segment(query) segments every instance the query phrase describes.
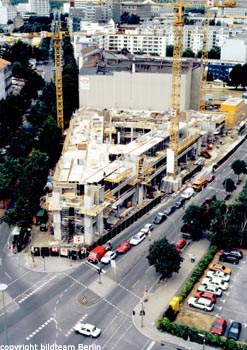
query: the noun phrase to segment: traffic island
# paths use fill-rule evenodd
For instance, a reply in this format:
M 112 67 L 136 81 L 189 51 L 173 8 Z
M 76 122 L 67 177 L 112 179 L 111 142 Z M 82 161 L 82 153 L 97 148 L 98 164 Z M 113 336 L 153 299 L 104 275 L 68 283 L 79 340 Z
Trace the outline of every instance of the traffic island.
M 94 305 L 101 300 L 100 296 L 91 291 L 91 290 L 87 288 L 82 292 L 80 293 L 78 297 L 78 301 L 82 306 L 87 307 Z

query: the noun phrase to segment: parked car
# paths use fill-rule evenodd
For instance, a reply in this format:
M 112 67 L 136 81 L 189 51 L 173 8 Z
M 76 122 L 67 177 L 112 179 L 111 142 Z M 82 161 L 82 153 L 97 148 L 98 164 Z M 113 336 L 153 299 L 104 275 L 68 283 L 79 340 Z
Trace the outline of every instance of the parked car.
M 90 252 L 87 258 L 88 262 L 94 263 L 98 263 L 105 254 L 106 252 L 107 251 L 105 246 L 99 246 L 101 245 L 97 246 L 91 251 Z
M 205 311 L 212 311 L 214 308 L 214 303 L 208 299 L 203 298 L 199 298 L 191 297 L 188 300 L 188 305 L 192 307 L 203 309 Z
M 229 329 L 227 333 L 227 338 L 230 339 L 237 340 L 239 339 L 242 327 L 241 323 L 235 321 L 234 320 L 231 324 Z
M 228 274 L 226 274 L 220 271 L 208 271 L 206 275 L 208 277 L 218 277 L 222 279 L 224 281 L 228 282 L 230 279 L 230 275 Z
M 116 252 L 120 254 L 122 254 L 126 252 L 131 248 L 131 244 L 128 242 L 124 242 L 126 241 L 122 242 L 116 249 Z
M 207 182 L 207 183 L 211 183 L 215 178 L 215 175 L 212 175 L 206 178 Z
M 145 225 L 141 230 L 141 232 L 143 232 L 147 235 L 149 232 L 153 230 L 153 225 L 149 223 L 145 224 Z
M 228 255 L 236 257 L 239 259 L 242 259 L 243 258 L 243 254 L 241 250 L 233 249 L 228 249 L 224 250 L 223 254 L 226 255 Z
M 181 249 L 183 249 L 185 247 L 186 243 L 187 243 L 185 239 L 179 239 L 176 244 L 176 247 L 177 251 L 181 251 Z
M 214 334 L 220 335 L 224 335 L 225 331 L 227 327 L 227 323 L 225 319 L 221 318 L 217 318 L 214 322 L 211 328 L 211 332 Z
M 183 197 L 179 197 L 176 201 L 175 203 L 175 207 L 177 208 L 181 208 L 184 204 L 186 200 L 187 199 Z
M 222 289 L 221 289 L 216 286 L 212 285 L 199 285 L 197 289 L 197 291 L 204 292 L 210 292 L 214 294 L 218 297 L 222 296 Z
M 140 233 L 139 231 L 136 235 L 132 236 L 129 242 L 132 245 L 137 245 L 143 241 L 146 237 L 146 234 L 145 233 L 140 231 Z
M 112 259 L 113 261 L 116 257 L 116 253 L 113 251 L 107 251 L 105 255 L 101 258 L 101 262 L 105 264 L 109 264 Z
M 163 210 L 163 214 L 165 214 L 167 216 L 171 215 L 176 209 L 176 207 L 174 206 L 168 206 Z
M 230 274 L 232 273 L 232 269 L 225 266 L 219 263 L 214 263 L 209 265 L 209 270 L 216 271 L 221 271 L 225 273 Z
M 222 254 L 221 256 L 220 254 L 219 261 L 223 262 L 227 262 L 235 265 L 239 264 L 239 258 L 235 256 L 228 255 Z
M 91 324 L 87 323 L 86 324 L 80 323 L 74 327 L 75 332 L 87 336 L 91 337 L 96 338 L 101 334 L 101 330 L 95 326 Z
M 228 282 L 226 282 L 217 277 L 212 278 L 208 277 L 206 277 L 202 280 L 202 284 L 207 285 L 213 285 L 223 290 L 227 290 L 228 288 Z
M 188 188 L 187 188 L 181 193 L 181 197 L 186 198 L 184 199 L 188 199 L 191 198 L 194 194 L 194 189 L 190 187 Z
M 195 295 L 196 298 L 205 298 L 210 300 L 215 303 L 216 301 L 216 297 L 214 293 L 206 291 L 204 292 L 197 291 Z
M 154 219 L 153 222 L 155 224 L 160 224 L 165 221 L 167 217 L 166 215 L 162 213 L 158 213 Z

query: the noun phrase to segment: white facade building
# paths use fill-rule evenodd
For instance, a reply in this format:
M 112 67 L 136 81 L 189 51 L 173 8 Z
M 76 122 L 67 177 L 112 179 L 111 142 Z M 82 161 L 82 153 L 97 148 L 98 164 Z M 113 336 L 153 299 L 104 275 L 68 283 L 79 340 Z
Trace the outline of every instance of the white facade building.
M 50 14 L 50 7 L 49 0 L 29 0 L 30 6 L 30 10 L 31 12 L 35 12 L 38 16 L 49 16 Z
M 232 61 L 237 62 L 241 64 L 245 64 L 247 61 L 247 38 L 239 37 L 237 38 L 230 38 L 226 40 L 221 49 L 221 60 Z
M 13 6 L 9 6 L 7 7 L 0 7 L 0 24 L 5 25 L 7 24 L 9 20 L 13 21 L 17 14 L 17 11 L 15 7 Z

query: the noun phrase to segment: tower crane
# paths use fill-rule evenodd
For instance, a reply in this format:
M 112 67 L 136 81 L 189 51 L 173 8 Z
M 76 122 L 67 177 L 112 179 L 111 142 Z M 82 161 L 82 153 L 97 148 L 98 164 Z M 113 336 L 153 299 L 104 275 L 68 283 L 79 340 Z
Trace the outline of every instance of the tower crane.
M 170 125 L 170 146 L 168 150 L 167 157 L 167 171 L 170 176 L 176 177 L 177 165 L 178 148 L 179 140 L 179 124 L 180 102 L 181 73 L 182 69 L 182 60 L 181 62 L 182 53 L 184 18 L 184 8 L 182 0 L 176 0 L 176 3 L 174 7 L 174 23 L 173 27 L 174 37 L 173 58 L 172 71 L 172 87 L 171 102 Z

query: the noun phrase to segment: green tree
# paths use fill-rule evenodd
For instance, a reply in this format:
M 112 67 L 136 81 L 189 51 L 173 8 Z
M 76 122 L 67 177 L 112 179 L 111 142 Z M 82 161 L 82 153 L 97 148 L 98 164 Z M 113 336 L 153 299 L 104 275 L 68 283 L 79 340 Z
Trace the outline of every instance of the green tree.
M 242 84 L 242 65 L 240 64 L 236 64 L 232 69 L 229 74 L 229 80 L 228 85 L 232 86 L 236 86 L 235 87 L 237 90 L 238 86 Z
M 228 194 L 234 191 L 236 188 L 234 181 L 230 178 L 226 178 L 223 182 L 223 184 L 222 182 L 224 189 L 225 187 L 226 194 Z
M 165 237 L 150 245 L 149 250 L 149 254 L 147 257 L 150 265 L 154 265 L 157 272 L 161 273 L 163 277 L 169 277 L 174 272 L 178 273 L 182 263 L 183 259 L 176 249 L 174 245 L 169 243 Z
M 238 160 L 240 159 L 236 160 L 231 164 L 231 167 L 236 175 L 238 176 L 238 184 L 240 180 L 240 175 L 242 174 L 246 174 L 247 172 L 247 166 L 245 161 L 243 160 Z
M 173 57 L 173 52 L 174 48 L 173 45 L 167 45 L 166 48 L 166 56 L 169 57 Z
M 193 52 L 191 48 L 188 48 L 183 52 L 182 57 L 195 57 L 195 53 Z
M 0 199 L 10 199 L 12 196 L 14 192 L 14 187 L 16 186 L 19 175 L 20 168 L 18 162 L 14 159 L 6 155 L 0 164 Z
M 203 212 L 203 209 L 193 204 L 186 209 L 185 213 L 182 218 L 182 219 L 184 223 L 187 228 L 187 231 L 191 234 L 191 238 L 192 240 L 196 240 L 200 238 L 202 230 L 203 230 L 203 226 L 206 225 L 205 220 L 205 216 Z
M 220 59 L 221 51 L 222 50 L 218 47 L 213 47 L 208 53 L 208 58 L 211 59 Z

